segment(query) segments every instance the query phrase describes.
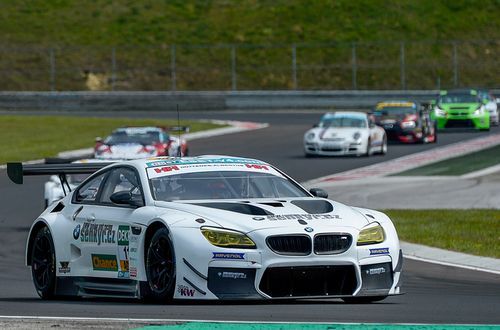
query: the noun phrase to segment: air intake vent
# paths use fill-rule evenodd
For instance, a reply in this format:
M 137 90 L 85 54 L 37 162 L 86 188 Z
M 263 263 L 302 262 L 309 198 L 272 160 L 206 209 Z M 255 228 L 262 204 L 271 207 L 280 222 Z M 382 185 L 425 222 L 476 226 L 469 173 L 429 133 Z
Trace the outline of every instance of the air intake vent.
M 315 236 L 314 241 L 314 250 L 315 254 L 321 255 L 334 254 L 339 254 L 344 252 L 348 250 L 351 245 L 352 241 L 352 237 L 350 234 L 342 233 L 336 234 L 323 234 Z
M 267 238 L 267 244 L 272 251 L 278 254 L 287 255 L 293 255 L 300 256 L 309 255 L 312 250 L 312 245 L 311 238 L 306 235 L 284 235 L 280 236 L 272 236 Z

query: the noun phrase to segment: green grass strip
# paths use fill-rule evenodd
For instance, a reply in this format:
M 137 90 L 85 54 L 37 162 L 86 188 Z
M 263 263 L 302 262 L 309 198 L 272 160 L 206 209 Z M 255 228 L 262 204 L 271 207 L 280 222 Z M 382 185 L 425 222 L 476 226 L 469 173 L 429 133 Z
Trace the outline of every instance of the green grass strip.
M 500 224 L 500 210 L 482 209 L 476 209 L 472 210 L 383 210 L 394 222 L 400 239 L 404 241 L 481 256 L 500 258 L 500 246 L 499 242 Z
M 377 324 L 318 324 L 296 323 L 220 323 L 214 322 L 210 323 L 206 322 L 186 322 L 186 323 L 171 325 L 149 326 L 139 329 L 158 330 L 202 330 L 206 329 L 217 330 L 290 330 L 294 329 L 309 330 L 366 330 L 370 329 L 377 330 L 470 330 L 474 329 L 485 330 L 499 330 L 500 326 L 494 325 L 399 325 Z
M 500 145 L 466 155 L 445 160 L 435 163 L 413 169 L 395 174 L 395 176 L 427 176 L 450 175 L 460 175 L 479 170 L 496 165 L 500 162 Z
M 106 137 L 116 128 L 126 126 L 177 126 L 177 120 L 140 119 L 118 118 L 88 118 L 64 116 L 12 116 L 0 116 L 0 141 L 2 141 L 0 149 L 0 164 L 12 161 L 24 161 L 56 156 L 58 152 L 83 148 L 93 147 L 95 143 L 95 137 Z M 215 128 L 224 126 L 210 123 L 183 120 L 179 124 L 190 127 L 190 131 L 193 132 Z

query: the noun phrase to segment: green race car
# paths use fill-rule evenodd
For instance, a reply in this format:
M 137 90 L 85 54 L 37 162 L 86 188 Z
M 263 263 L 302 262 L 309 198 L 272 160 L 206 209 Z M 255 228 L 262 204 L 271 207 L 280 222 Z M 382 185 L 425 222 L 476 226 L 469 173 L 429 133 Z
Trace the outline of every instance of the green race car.
M 484 102 L 479 96 L 476 90 L 470 89 L 465 90 L 459 90 L 441 91 L 436 101 L 432 102 L 434 109 L 432 113 L 432 118 L 436 121 L 438 129 L 455 128 L 463 127 L 468 128 L 473 128 L 479 130 L 490 130 L 490 116 L 488 111 L 486 111 Z

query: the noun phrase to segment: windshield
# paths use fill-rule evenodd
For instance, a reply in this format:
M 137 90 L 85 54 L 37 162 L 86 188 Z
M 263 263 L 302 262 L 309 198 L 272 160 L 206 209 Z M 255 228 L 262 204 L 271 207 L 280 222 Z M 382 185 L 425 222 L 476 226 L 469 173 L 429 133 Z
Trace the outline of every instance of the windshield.
M 292 182 L 283 177 L 268 173 L 264 173 L 244 171 L 209 171 L 205 172 L 196 172 L 162 176 L 150 179 L 153 197 L 156 200 L 166 201 L 179 200 L 216 199 L 233 199 L 266 198 L 309 197 L 307 193 Z
M 132 143 L 145 145 L 149 145 L 160 142 L 160 136 L 159 132 L 153 132 L 136 133 L 116 132 L 109 136 L 104 142 L 109 145 Z
M 481 102 L 477 96 L 468 94 L 449 94 L 447 95 L 443 95 L 439 97 L 438 102 L 439 103 L 441 104 L 446 103 L 479 103 Z
M 339 127 L 337 128 L 344 127 L 363 128 L 367 127 L 367 123 L 365 119 L 353 117 L 332 117 L 321 120 L 319 127 L 327 128 L 332 127 Z
M 387 106 L 389 107 L 384 107 L 375 111 L 374 110 L 374 115 L 377 116 L 384 116 L 391 115 L 400 116 L 408 114 L 414 114 L 416 113 L 416 109 L 412 107 L 393 107 Z

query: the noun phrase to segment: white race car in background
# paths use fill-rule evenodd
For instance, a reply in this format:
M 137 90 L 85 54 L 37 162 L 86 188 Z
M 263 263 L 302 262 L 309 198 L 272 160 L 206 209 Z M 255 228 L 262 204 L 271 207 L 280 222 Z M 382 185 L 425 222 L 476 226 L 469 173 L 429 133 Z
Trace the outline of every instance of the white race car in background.
M 137 159 L 156 156 L 188 156 L 188 146 L 186 140 L 181 137 L 169 134 L 166 128 L 159 127 L 129 127 L 116 129 L 107 139 L 96 138 L 96 144 L 94 150 L 94 157 L 98 159 L 116 160 L 131 159 Z M 188 130 L 188 127 L 180 127 L 176 130 Z
M 323 114 L 319 124 L 305 133 L 303 143 L 306 157 L 316 155 L 332 156 L 341 155 L 370 155 L 374 153 L 386 154 L 387 150 L 387 137 L 384 129 L 376 125 L 373 120 L 368 114 L 360 112 L 350 112 L 342 111 Z
M 497 100 L 491 93 L 486 90 L 478 90 L 478 95 L 483 99 L 485 110 L 489 111 L 490 117 L 490 121 L 491 125 L 498 126 L 500 121 L 498 109 Z
M 65 196 L 67 192 L 74 189 L 90 175 L 88 174 L 67 174 L 66 176 L 67 184 L 64 188 L 61 182 L 61 178 L 56 175 L 50 175 L 49 181 L 45 182 L 44 187 L 44 204 L 46 208 L 53 203 L 60 200 Z M 71 163 L 78 164 L 83 164 L 91 162 L 93 163 L 100 162 L 109 162 L 108 160 L 90 159 L 83 159 L 81 160 L 74 161 Z
M 22 183 L 24 175 L 94 173 L 63 199 L 47 208 L 34 222 L 28 235 L 26 261 L 31 268 L 34 285 L 39 295 L 46 299 L 56 296 L 95 296 L 144 298 L 164 302 L 172 298 L 213 300 L 226 299 L 340 298 L 348 302 L 372 302 L 400 293 L 402 264 L 403 260 L 395 227 L 386 215 L 376 211 L 348 206 L 327 199 L 327 193 L 320 189 L 307 190 L 272 165 L 258 160 L 224 156 L 201 156 L 186 158 L 172 158 L 164 157 L 103 164 L 23 165 L 19 163 L 8 163 L 7 171 L 12 181 Z

